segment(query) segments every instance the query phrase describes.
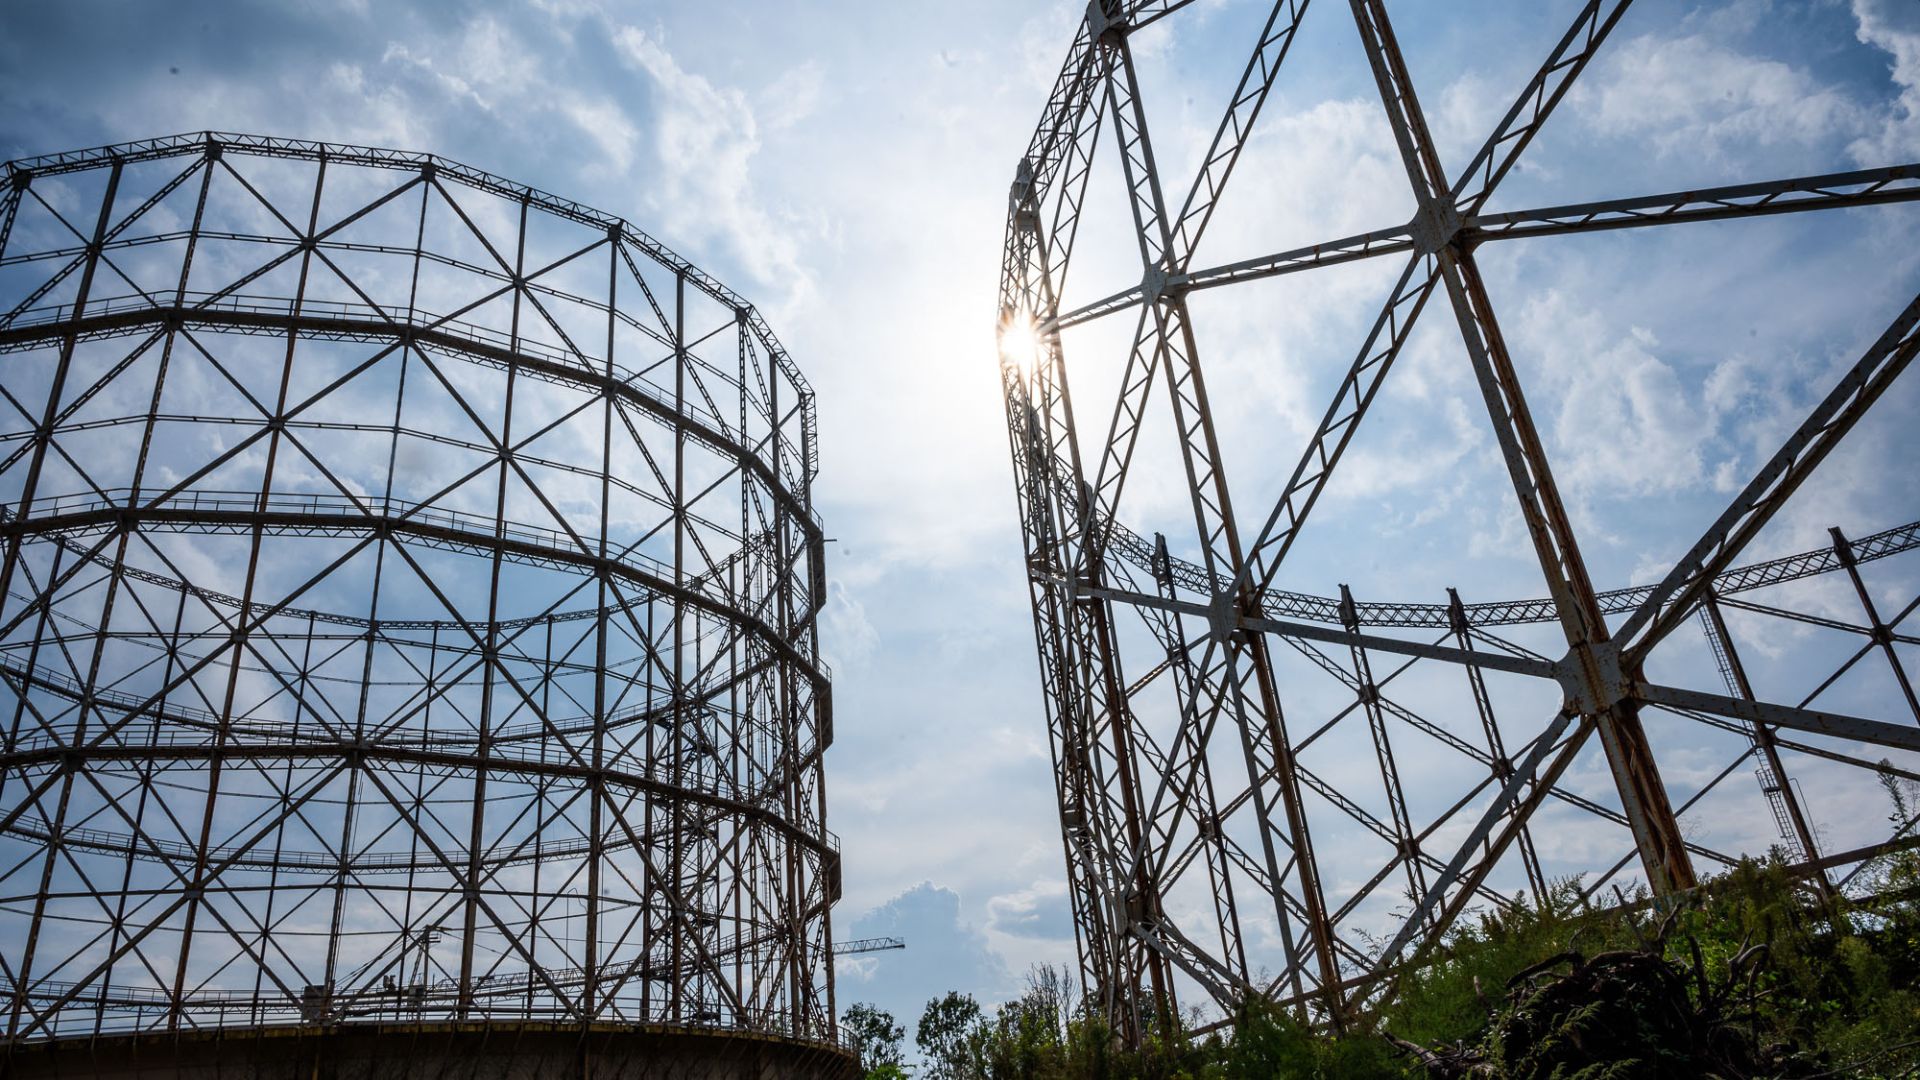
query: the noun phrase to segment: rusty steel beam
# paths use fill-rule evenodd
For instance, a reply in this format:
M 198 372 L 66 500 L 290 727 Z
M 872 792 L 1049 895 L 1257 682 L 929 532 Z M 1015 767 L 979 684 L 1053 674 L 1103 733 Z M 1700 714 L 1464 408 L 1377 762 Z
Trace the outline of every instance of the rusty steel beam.
M 1517 885 L 1539 896 L 1554 872 L 1532 840 L 1535 811 L 1546 803 L 1631 835 L 1634 861 L 1658 894 L 1694 885 L 1693 855 L 1724 866 L 1739 856 L 1684 839 L 1679 821 L 1753 753 L 1782 778 L 1788 754 L 1869 770 L 1880 748 L 1920 749 L 1907 726 L 1815 708 L 1812 701 L 1863 657 L 1913 638 L 1877 612 L 1855 576 L 1867 624 L 1859 627 L 1763 591 L 1920 547 L 1915 525 L 1887 527 L 1860 542 L 1733 565 L 1743 545 L 1904 368 L 1914 348 L 1904 315 L 1694 551 L 1659 584 L 1599 591 L 1592 582 L 1474 251 L 1494 241 L 1909 203 L 1920 196 L 1920 168 L 1904 165 L 1513 211 L 1488 211 L 1488 203 L 1628 12 L 1628 0 L 1586 0 L 1466 167 L 1451 177 L 1441 165 L 1382 0 L 1349 0 L 1417 208 L 1411 222 L 1212 265 L 1196 259 L 1221 194 L 1240 180 L 1240 158 L 1308 5 L 1279 2 L 1251 37 L 1252 56 L 1191 182 L 1176 187 L 1156 159 L 1131 38 L 1168 13 L 1159 5 L 1091 4 L 1015 183 L 1000 296 L 1003 341 L 1029 335 L 1039 346 L 1029 362 L 1002 354 L 1003 385 L 1083 978 L 1117 1033 L 1130 1042 L 1195 999 L 1229 1016 L 1248 992 L 1261 994 L 1328 1026 L 1391 990 L 1390 974 L 1419 959 L 1472 904 L 1512 905 Z M 1286 559 L 1434 292 L 1444 290 L 1550 595 L 1536 599 L 1438 603 L 1284 591 L 1276 582 Z M 1319 425 L 1259 529 L 1243 534 L 1221 453 L 1223 419 L 1209 398 L 1190 299 L 1199 292 L 1381 256 L 1403 255 L 1407 262 Z M 1650 682 L 1641 674 L 1649 649 L 1706 599 L 1868 642 L 1798 704 L 1764 701 L 1734 672 L 1732 697 Z M 1141 281 L 1092 301 L 1063 301 L 1075 235 L 1093 219 L 1084 197 L 1100 127 L 1112 128 Z M 1742 736 L 1745 752 L 1677 806 L 1670 801 L 1641 714 L 1646 708 Z M 1123 313 L 1134 322 L 1102 428 L 1076 428 L 1063 333 Z M 1130 477 L 1142 467 L 1142 429 L 1167 424 L 1190 523 L 1178 537 L 1132 531 L 1125 520 Z M 1411 667 L 1463 668 L 1481 737 L 1465 740 L 1388 691 Z M 1345 706 L 1291 734 L 1271 645 L 1285 645 L 1345 688 Z M 1496 683 L 1545 685 L 1563 706 L 1544 726 L 1516 727 L 1495 708 Z M 1403 779 L 1407 741 L 1425 739 L 1464 771 L 1460 790 L 1428 791 Z M 1597 734 L 1619 808 L 1571 790 L 1561 780 Z M 1373 947 L 1384 882 L 1405 875 L 1412 908 L 1384 952 Z M 1335 745 L 1366 755 L 1378 777 L 1336 784 L 1308 758 Z M 1528 624 L 1557 625 L 1566 652 L 1548 657 L 1495 631 Z M 1316 852 L 1318 829 L 1351 827 L 1379 849 Z M 1250 918 L 1269 924 L 1270 979 L 1254 985 Z M 1796 837 L 1811 838 L 1814 811 L 1793 800 Z M 1722 656 L 1738 657 L 1730 631 L 1713 636 Z M 1219 767 L 1234 752 L 1246 767 L 1244 781 Z M 1458 848 L 1454 825 L 1477 821 Z M 1424 850 L 1446 834 L 1451 851 Z
M 837 1047 L 830 912 L 841 891 L 839 845 L 825 825 L 823 752 L 831 741 L 831 682 L 817 632 L 825 594 L 822 530 L 810 500 L 818 459 L 814 392 L 753 305 L 619 218 L 431 156 L 262 137 L 204 133 L 10 162 L 0 205 L 0 353 L 11 370 L 51 376 L 4 380 L 19 421 L 1 427 L 1 643 L 0 916 L 9 1044 L 374 1018 L 411 1024 L 557 1022 L 613 1032 L 666 1024 Z M 82 229 L 34 187 L 52 177 L 85 209 Z M 263 184 L 261 158 L 291 182 Z

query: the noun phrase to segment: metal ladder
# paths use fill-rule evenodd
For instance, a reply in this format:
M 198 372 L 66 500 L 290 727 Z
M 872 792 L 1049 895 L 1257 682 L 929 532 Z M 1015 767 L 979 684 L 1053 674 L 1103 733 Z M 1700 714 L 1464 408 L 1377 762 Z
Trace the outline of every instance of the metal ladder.
M 1792 826 L 1780 780 L 1763 756 L 1753 772 L 1772 811 L 1782 846 L 1792 862 L 1804 861 L 1807 857 Z M 1703 605 L 1696 613 L 1715 661 L 1731 696 L 1738 698 L 1743 696 L 1726 651 L 1706 609 Z M 1748 739 L 1757 747 L 1759 742 L 1749 730 Z

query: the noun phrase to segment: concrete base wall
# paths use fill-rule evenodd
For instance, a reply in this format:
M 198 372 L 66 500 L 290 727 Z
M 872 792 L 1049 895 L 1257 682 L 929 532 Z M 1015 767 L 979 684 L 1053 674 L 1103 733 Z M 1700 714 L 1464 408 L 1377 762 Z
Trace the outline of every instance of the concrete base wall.
M 73 1038 L 19 1043 L 0 1052 L 0 1078 L 26 1080 L 81 1077 L 108 1080 L 574 1080 L 855 1080 L 860 1074 L 854 1055 L 838 1048 L 747 1033 L 606 1025 L 509 1024 L 395 1024 L 231 1030 Z

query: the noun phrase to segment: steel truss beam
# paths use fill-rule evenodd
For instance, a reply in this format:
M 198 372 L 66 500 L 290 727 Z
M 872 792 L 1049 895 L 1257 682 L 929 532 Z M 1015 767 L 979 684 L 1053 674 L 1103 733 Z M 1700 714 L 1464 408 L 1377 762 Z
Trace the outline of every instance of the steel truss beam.
M 825 827 L 823 752 L 831 740 L 830 684 L 817 633 L 825 598 L 823 536 L 810 499 L 818 458 L 813 390 L 753 306 L 622 219 L 429 155 L 204 132 L 8 163 L 0 213 L 0 364 L 0 701 L 0 988 L 9 1040 L 356 1019 L 669 1023 L 820 1042 L 837 1040 L 829 911 L 840 892 L 838 843 Z
M 1498 871 L 1516 850 L 1514 877 L 1537 895 L 1550 884 L 1530 830 L 1543 804 L 1611 823 L 1631 838 L 1630 854 L 1588 886 L 1595 889 L 1635 861 L 1659 895 L 1694 885 L 1693 855 L 1724 865 L 1738 857 L 1684 839 L 1679 819 L 1753 755 L 1789 846 L 1827 889 L 1807 813 L 1790 791 L 1790 756 L 1871 769 L 1885 750 L 1920 752 L 1914 726 L 1820 707 L 1817 698 L 1876 650 L 1907 694 L 1901 711 L 1920 715 L 1897 644 L 1918 641 L 1898 626 L 1917 605 L 1883 618 L 1856 567 L 1920 547 L 1920 524 L 1899 525 L 1852 543 L 1735 566 L 1748 542 L 1920 351 L 1915 307 L 1902 314 L 1687 556 L 1659 584 L 1599 592 L 1592 583 L 1474 253 L 1487 242 L 1903 203 L 1920 198 L 1920 166 L 1905 165 L 1515 211 L 1490 211 L 1487 203 L 1627 12 L 1629 0 L 1588 0 L 1465 169 L 1451 178 L 1441 165 L 1382 0 L 1348 2 L 1416 203 L 1412 221 L 1273 254 L 1196 268 L 1194 256 L 1303 20 L 1307 2 L 1275 3 L 1183 200 L 1175 202 L 1153 152 L 1131 41 L 1163 8 L 1093 2 L 1013 185 L 1001 286 L 1002 380 L 1083 979 L 1122 1037 L 1140 1040 L 1194 992 L 1226 1014 L 1248 993 L 1264 994 L 1331 1025 L 1390 988 L 1387 975 L 1422 955 L 1472 903 L 1512 903 Z M 1289 593 L 1275 584 L 1287 556 L 1435 290 L 1446 294 L 1550 594 L 1542 599 L 1423 603 Z M 1194 292 L 1396 253 L 1408 260 L 1316 431 L 1259 529 L 1242 539 L 1187 301 Z M 1068 309 L 1061 302 L 1101 128 L 1112 128 L 1141 264 L 1140 284 Z M 1747 681 L 1721 608 L 1866 639 L 1857 652 L 1801 701 L 1768 701 Z M 1166 537 L 1136 535 L 1121 519 L 1122 496 L 1155 408 L 1171 421 L 1194 529 L 1174 556 Z M 1104 430 L 1076 427 L 1061 331 L 1130 311 L 1135 327 Z M 1659 772 L 1643 713 L 1741 737 L 1742 756 L 1675 807 Z M 1711 619 L 1728 694 L 1650 681 L 1641 670 L 1655 644 L 1696 611 Z M 1470 741 L 1406 704 L 1389 686 L 1418 664 L 1461 668 L 1481 735 Z M 1273 645 L 1345 685 L 1349 704 L 1304 734 L 1288 731 Z M 1363 718 L 1379 784 L 1370 796 L 1330 783 L 1299 758 L 1352 717 Z M 1478 771 L 1478 784 L 1439 801 L 1401 781 L 1407 740 L 1439 745 Z M 1362 881 L 1330 896 L 1313 843 L 1316 826 L 1359 831 L 1381 851 Z M 1845 572 L 1862 604 L 1863 626 L 1759 595 L 1773 585 Z M 1494 679 L 1545 682 L 1564 703 L 1547 725 L 1516 729 L 1497 715 Z M 1614 781 L 1615 810 L 1560 782 L 1595 734 Z M 1381 949 L 1364 937 L 1383 882 L 1403 879 L 1411 911 Z M 1523 624 L 1557 624 L 1567 651 L 1546 657 L 1495 632 Z M 1269 928 L 1277 970 L 1264 985 L 1250 978 L 1249 922 Z

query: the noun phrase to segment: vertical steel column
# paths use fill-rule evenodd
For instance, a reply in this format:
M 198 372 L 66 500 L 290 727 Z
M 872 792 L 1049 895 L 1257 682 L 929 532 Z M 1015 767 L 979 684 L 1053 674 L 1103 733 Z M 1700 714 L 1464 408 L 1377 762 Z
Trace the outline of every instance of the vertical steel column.
M 1239 983 L 1248 982 L 1248 966 L 1231 877 L 1231 864 L 1207 752 L 1212 729 L 1181 724 L 1166 759 L 1166 774 L 1176 778 L 1183 769 L 1183 753 L 1190 758 L 1184 791 L 1174 791 L 1173 821 L 1160 827 L 1155 841 L 1161 845 L 1158 862 L 1162 864 L 1173 855 L 1172 843 L 1180 813 L 1191 813 L 1204 848 L 1221 950 L 1229 976 Z M 1156 627 L 1167 651 L 1166 667 L 1174 681 L 1176 703 L 1195 701 L 1189 646 L 1180 618 L 1154 611 Z M 1156 533 L 1154 540 L 1153 575 L 1161 597 L 1171 602 L 1177 597 L 1165 535 Z M 1291 927 L 1284 920 L 1279 923 L 1284 959 L 1290 969 L 1297 969 L 1299 960 Z M 1158 823 L 1157 805 L 1149 809 L 1150 817 Z M 1170 779 L 1165 790 L 1173 789 L 1176 781 Z
M 1580 710 L 1593 714 L 1644 869 L 1656 894 L 1691 888 L 1697 880 L 1630 692 L 1630 674 L 1620 670 L 1619 651 L 1612 641 L 1492 308 L 1469 248 L 1459 240 L 1460 223 L 1427 127 L 1381 0 L 1351 0 L 1356 21 L 1420 209 L 1416 221 L 1435 252 L 1525 519 L 1570 647 L 1569 656 L 1580 676 Z
M 180 331 L 170 327 L 164 335 L 128 494 L 127 505 L 130 509 L 140 505 L 165 383 Z M 204 146 L 199 159 L 201 181 L 174 291 L 174 306 L 183 307 L 205 214 L 209 190 L 219 153 L 217 143 Z M 123 872 L 122 896 L 118 899 L 113 938 L 108 951 L 117 961 L 124 936 L 125 892 L 131 882 L 134 858 L 129 852 Z M 183 582 L 174 616 L 162 685 L 172 685 L 174 664 L 185 609 L 186 589 Z M 134 829 L 143 827 L 152 784 L 152 769 L 144 772 L 134 818 Z M 110 986 L 115 962 L 110 960 L 102 976 L 104 986 Z M 151 725 L 150 741 L 158 742 L 160 724 Z M 124 530 L 119 541 L 122 559 L 127 539 Z M 17 1014 L 13 1022 L 17 1031 Z
M 1512 776 L 1513 770 L 1481 668 L 1477 663 L 1463 664 L 1487 744 L 1493 778 L 1502 784 Z M 1517 841 L 1528 881 L 1538 902 L 1544 903 L 1548 894 L 1548 883 L 1542 871 L 1530 831 L 1522 820 L 1518 825 Z M 1456 589 L 1448 587 L 1448 612 L 1451 630 L 1459 648 L 1468 653 L 1475 652 L 1473 631 Z
M 600 1018 L 603 1003 L 597 998 L 600 979 L 602 877 L 605 847 L 607 801 L 605 792 L 606 736 L 609 709 L 607 665 L 610 624 L 609 602 L 611 585 L 607 561 L 612 557 L 610 518 L 614 408 L 612 385 L 616 370 L 616 338 L 621 229 L 616 225 L 608 228 L 608 289 L 604 371 L 609 383 L 601 394 L 601 468 L 596 547 L 603 566 L 596 572 L 595 665 L 593 684 L 592 778 L 590 794 L 587 905 L 582 972 L 581 1021 L 583 1028 Z
M 1275 915 L 1282 923 L 1291 917 L 1284 903 L 1284 874 L 1274 848 L 1271 813 L 1265 789 L 1270 779 L 1277 786 L 1285 817 L 1284 829 L 1307 916 L 1307 933 L 1319 971 L 1321 1000 L 1330 1023 L 1341 1025 L 1344 1011 L 1332 933 L 1276 685 L 1264 639 L 1239 625 L 1239 619 L 1259 615 L 1259 599 L 1250 587 L 1209 598 L 1221 613 L 1211 629 L 1208 653 L 1218 666 L 1202 663 L 1200 683 L 1215 708 L 1231 707 L 1242 741 L 1270 876 L 1275 884 Z M 1155 342 L 1173 410 L 1204 567 L 1213 578 L 1243 580 L 1244 559 L 1198 355 L 1181 289 L 1162 287 L 1148 304 L 1155 326 Z M 1173 269 L 1174 243 L 1124 26 L 1107 26 L 1100 39 L 1111 72 L 1107 90 L 1146 281 L 1164 283 Z M 1262 750 L 1274 761 L 1271 770 L 1258 759 Z
M 672 603 L 673 660 L 670 675 L 674 723 L 670 729 L 669 754 L 675 783 L 686 783 L 687 748 L 684 733 L 687 711 L 696 705 L 686 695 L 687 604 L 678 593 Z M 685 587 L 688 498 L 685 477 L 686 450 L 684 429 L 676 424 L 674 432 L 673 485 L 671 495 L 673 522 L 673 572 L 675 585 Z M 671 927 L 675 921 L 685 873 L 684 852 L 687 830 L 686 810 L 683 800 L 674 799 L 669 807 L 672 840 L 664 883 L 656 879 L 660 905 Z M 689 361 L 686 325 L 686 274 L 676 273 L 672 336 L 675 350 L 674 398 L 676 415 L 685 415 L 687 366 Z M 670 1016 L 677 1021 L 686 1018 L 685 985 L 688 967 L 682 932 L 672 932 L 669 944 Z
M 1414 900 L 1425 894 L 1427 885 L 1420 859 L 1418 841 L 1407 809 L 1405 796 L 1380 701 L 1379 689 L 1375 682 L 1366 649 L 1356 642 L 1349 642 L 1349 652 L 1354 665 L 1357 698 L 1366 718 L 1389 807 L 1397 850 L 1395 855 L 1404 865 L 1410 890 L 1409 897 Z M 1352 635 L 1360 634 L 1358 615 L 1349 586 L 1343 582 L 1340 587 L 1340 614 L 1344 628 Z
M 728 569 L 727 586 L 735 604 L 748 607 L 746 583 L 753 571 L 752 545 L 751 494 L 747 456 L 744 448 L 734 464 L 738 471 L 738 512 L 740 549 Z M 735 311 L 738 440 L 742 447 L 749 445 L 748 336 L 744 306 Z M 751 691 L 742 702 L 737 680 L 731 680 L 729 693 L 732 703 L 727 714 L 733 729 L 725 743 L 729 746 L 729 763 L 722 771 L 738 775 L 739 716 L 743 707 L 750 707 Z M 793 965 L 797 969 L 791 984 L 793 1025 L 797 1030 L 801 1011 L 797 966 L 801 948 L 795 947 Z M 743 964 L 736 952 L 734 963 L 734 985 L 738 990 L 747 986 L 741 975 Z M 731 822 L 736 863 L 732 879 L 738 882 L 737 839 L 740 823 L 737 817 Z M 775 607 L 775 628 L 787 641 L 789 628 L 780 617 L 777 601 Z M 741 934 L 736 895 L 733 907 L 732 924 L 735 935 Z M 792 930 L 797 946 L 801 946 L 799 919 L 794 918 Z M 736 663 L 738 648 L 727 649 L 729 665 Z M 725 850 L 716 848 L 716 864 L 723 863 L 727 856 Z M 778 445 L 777 429 L 770 433 L 769 445 Z M 746 1005 L 751 1013 L 755 1004 L 750 993 Z M 797 795 L 790 802 L 797 808 L 801 802 Z M 793 783 L 797 790 L 799 779 L 796 769 Z
M 1098 651 L 1109 639 L 1088 632 L 1085 600 L 1059 596 L 1060 579 L 1073 573 L 1077 562 L 1068 545 L 1085 529 L 1083 508 L 1074 497 L 1057 498 L 1057 469 L 1068 468 L 1077 492 L 1081 473 L 1056 335 L 1047 332 L 1035 357 L 1002 356 L 1002 376 L 1035 619 L 1036 639 L 1047 697 L 1063 841 L 1074 900 L 1083 982 L 1103 996 L 1102 1006 L 1123 1039 L 1137 1040 L 1132 1001 L 1118 1001 L 1123 956 L 1140 948 L 1124 940 L 1104 906 L 1126 861 L 1113 851 L 1121 833 L 1100 783 L 1098 723 L 1106 710 L 1096 698 L 1113 682 L 1105 675 L 1112 658 Z M 1092 98 L 1095 52 L 1089 25 L 1084 23 L 1049 103 L 1049 122 L 1022 163 L 1012 189 L 1001 307 L 1001 330 L 1052 316 L 1057 298 L 1047 237 L 1041 227 L 1041 200 L 1062 159 L 1077 152 L 1077 135 Z
M 494 700 L 499 681 L 506 675 L 499 659 L 501 580 L 504 553 L 497 547 L 492 551 L 481 668 L 483 677 L 480 706 L 478 760 L 471 792 L 470 824 L 467 862 L 461 884 L 463 891 L 457 1017 L 465 1020 L 473 1007 L 475 953 L 480 905 L 479 858 L 485 843 L 484 827 L 487 805 L 487 779 L 495 735 Z M 507 490 L 513 452 L 512 429 L 518 366 L 509 364 L 502 406 L 501 432 L 497 440 L 499 462 L 493 526 L 497 538 L 504 539 L 507 525 Z M 529 199 L 521 197 L 512 273 L 509 341 L 517 353 L 521 339 L 521 320 L 525 297 L 524 276 Z
M 1818 844 L 1778 754 L 1778 742 L 1772 727 L 1754 720 L 1749 727 L 1755 743 L 1763 757 L 1772 787 L 1763 791 L 1763 797 L 1777 802 L 1786 812 L 1802 858 L 1814 868 L 1814 877 L 1823 900 L 1831 900 L 1834 895 L 1833 884 L 1825 867 L 1819 865 L 1820 853 Z M 1758 701 L 1719 606 L 1717 593 L 1710 589 L 1706 592 L 1702 607 L 1719 653 L 1724 656 L 1737 696 L 1746 701 Z
M 189 962 L 195 943 L 197 921 L 209 881 L 209 853 L 224 767 L 223 757 L 217 752 L 210 762 L 204 806 L 195 851 L 195 870 L 186 890 L 186 909 L 174 979 L 168 1029 L 177 1031 L 183 1018 Z M 249 550 L 239 608 L 239 622 L 229 646 L 231 654 L 215 740 L 216 749 L 223 749 L 232 735 L 232 717 L 245 656 L 252 649 L 251 636 L 258 623 L 254 616 L 255 593 L 265 533 L 263 524 L 252 525 Z M 255 511 L 264 516 L 271 503 L 299 335 L 298 329 L 288 329 L 273 413 L 268 419 L 267 446 Z M 316 172 L 306 231 L 302 236 L 298 291 L 293 312 L 297 320 L 304 304 L 326 175 L 326 158 L 322 157 Z M 333 988 L 323 984 L 320 998 L 325 1004 Z M 350 824 L 353 808 L 349 804 L 345 817 Z M 233 172 L 232 166 L 223 162 L 223 167 Z

